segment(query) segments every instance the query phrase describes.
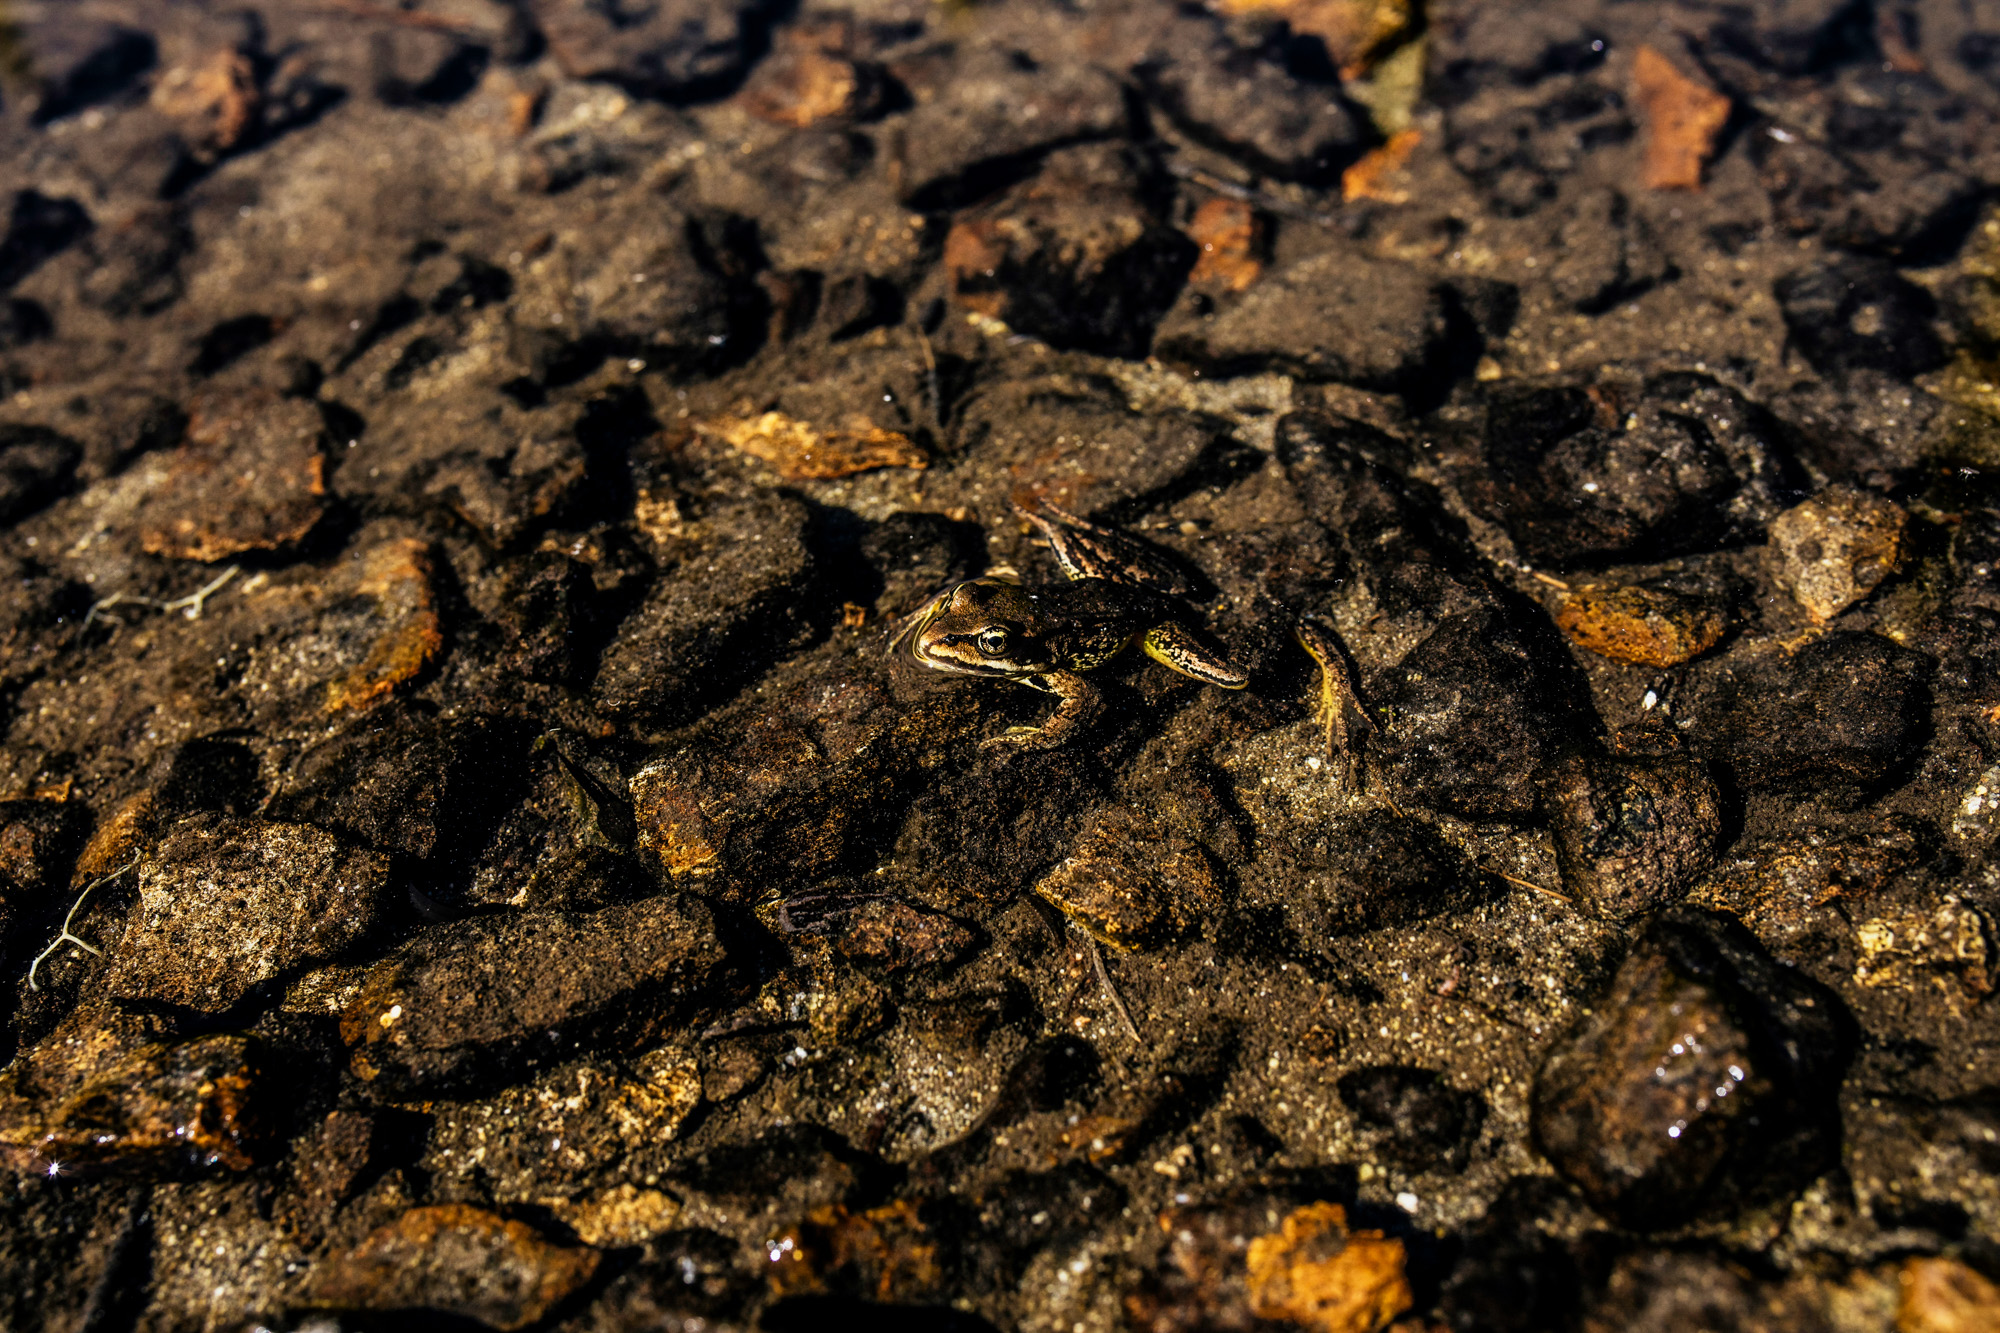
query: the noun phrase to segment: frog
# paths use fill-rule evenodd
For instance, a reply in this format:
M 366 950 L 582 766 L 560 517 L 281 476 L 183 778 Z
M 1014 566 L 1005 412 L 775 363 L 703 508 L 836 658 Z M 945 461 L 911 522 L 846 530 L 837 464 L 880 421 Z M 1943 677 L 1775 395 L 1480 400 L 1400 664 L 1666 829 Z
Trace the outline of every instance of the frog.
M 996 571 L 940 589 L 900 622 L 891 635 L 890 650 L 930 669 L 959 676 L 1006 681 L 1057 696 L 1056 710 L 1040 726 L 1013 726 L 982 745 L 1045 751 L 1068 743 L 1084 732 L 1103 706 L 1099 689 L 1084 677 L 1136 644 L 1158 663 L 1205 684 L 1229 690 L 1245 689 L 1250 677 L 1189 625 L 1193 614 L 1183 598 L 1193 590 L 1178 570 L 1128 534 L 1083 520 L 1046 501 L 1027 504 L 1016 501 L 1015 510 L 1047 539 L 1064 582 L 1028 585 L 1011 571 Z

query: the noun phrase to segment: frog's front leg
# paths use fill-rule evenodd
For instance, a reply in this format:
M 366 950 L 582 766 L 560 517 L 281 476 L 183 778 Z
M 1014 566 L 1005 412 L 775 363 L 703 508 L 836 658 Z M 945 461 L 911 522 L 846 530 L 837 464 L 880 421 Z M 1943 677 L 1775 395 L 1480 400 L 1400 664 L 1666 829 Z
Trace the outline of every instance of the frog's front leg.
M 1152 658 L 1180 673 L 1207 684 L 1233 690 L 1246 688 L 1249 675 L 1181 625 L 1168 623 L 1149 629 L 1142 639 L 1144 650 Z
M 1101 693 L 1079 673 L 1058 670 L 1023 678 L 1020 683 L 1058 696 L 1061 702 L 1040 727 L 1013 726 L 1000 735 L 984 741 L 981 747 L 1016 746 L 1025 749 L 1050 749 L 1064 744 L 1087 725 L 1101 707 Z

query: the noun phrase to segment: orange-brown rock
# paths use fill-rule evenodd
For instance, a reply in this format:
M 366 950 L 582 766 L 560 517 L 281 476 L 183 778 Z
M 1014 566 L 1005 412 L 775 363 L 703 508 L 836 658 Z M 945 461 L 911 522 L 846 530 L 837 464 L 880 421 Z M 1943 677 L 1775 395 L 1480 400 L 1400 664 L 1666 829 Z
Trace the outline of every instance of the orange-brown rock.
M 1259 1317 L 1295 1323 L 1318 1333 L 1378 1333 L 1414 1303 L 1406 1273 L 1404 1244 L 1375 1230 L 1349 1231 L 1342 1206 L 1321 1201 L 1297 1209 L 1284 1218 L 1279 1232 L 1256 1237 L 1249 1244 L 1247 1262 L 1250 1309 Z
M 308 1302 L 315 1307 L 344 1311 L 423 1311 L 474 1320 L 505 1333 L 535 1324 L 594 1275 L 602 1259 L 597 1250 L 553 1243 L 525 1223 L 462 1204 L 412 1208 L 395 1221 L 374 1231 L 353 1249 L 328 1261 L 307 1284 Z
M 1688 661 L 1715 646 L 1728 626 L 1721 609 L 1710 601 L 1662 589 L 1631 585 L 1578 588 L 1554 613 L 1556 624 L 1576 645 L 1619 662 L 1666 667 Z
M 1217 196 L 1199 206 L 1185 229 L 1200 251 L 1187 280 L 1195 287 L 1216 292 L 1244 291 L 1262 273 L 1262 254 L 1266 240 L 1263 220 L 1248 202 Z
M 365 552 L 359 560 L 355 593 L 374 600 L 387 627 L 371 644 L 363 661 L 344 676 L 327 684 L 327 711 L 362 708 L 377 701 L 420 674 L 436 656 L 443 644 L 432 586 L 433 570 L 428 546 L 417 539 L 390 540 Z
M 752 417 L 722 418 L 705 424 L 708 430 L 734 448 L 770 463 L 785 480 L 826 480 L 884 467 L 927 468 L 929 460 L 926 452 L 905 434 L 881 428 L 858 412 L 843 426 L 825 429 L 774 410 Z
M 244 552 L 281 550 L 299 543 L 319 522 L 329 505 L 323 420 L 315 403 L 243 394 L 211 397 L 195 405 L 184 446 L 169 459 L 165 483 L 142 503 L 137 516 L 140 544 L 148 554 L 213 563 Z
M 1732 110 L 1730 99 L 1682 71 L 1654 46 L 1640 46 L 1632 68 L 1633 88 L 1647 127 L 1642 176 L 1645 184 L 1652 189 L 1699 189 L 1703 181 L 1703 169 Z
M 1905 1262 L 1899 1274 L 1901 1294 L 1897 1315 L 1897 1333 L 1989 1333 L 2000 1326 L 2000 1287 L 1958 1260 L 1945 1257 L 1914 1257 Z

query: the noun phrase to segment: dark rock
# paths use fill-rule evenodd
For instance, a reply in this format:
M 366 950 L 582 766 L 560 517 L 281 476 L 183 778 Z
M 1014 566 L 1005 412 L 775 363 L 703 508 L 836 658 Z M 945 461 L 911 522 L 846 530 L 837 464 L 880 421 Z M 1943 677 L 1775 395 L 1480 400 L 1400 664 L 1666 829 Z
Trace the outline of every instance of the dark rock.
M 1938 312 L 1931 294 L 1904 278 L 1885 262 L 1847 255 L 1779 278 L 1773 289 L 1790 336 L 1808 362 L 1829 378 L 1854 369 L 1875 369 L 1906 378 L 1940 366 L 1946 355 L 1932 322 Z
M 1138 194 L 1138 179 L 1117 147 L 1090 145 L 1053 152 L 1040 174 L 979 209 L 960 216 L 945 240 L 944 257 L 953 301 L 1055 346 L 1129 357 L 1144 356 L 1156 324 L 1170 307 L 1196 257 L 1195 245 L 1180 231 L 1161 222 Z
M 972 396 L 962 407 L 959 434 L 964 447 L 979 449 L 1008 469 L 1019 484 L 1086 518 L 1169 495 L 1184 485 L 1225 447 L 1221 421 L 1185 411 L 1133 412 L 1112 384 L 1077 375 L 1051 375 L 1012 380 Z
M 1396 464 L 1403 454 L 1399 442 L 1363 422 L 1326 413 L 1299 411 L 1279 419 L 1275 434 L 1277 455 L 1308 513 L 1342 546 L 1353 575 L 1379 616 L 1409 643 L 1429 633 L 1446 617 L 1497 606 L 1500 594 L 1461 525 L 1448 514 L 1436 492 L 1402 474 Z
M 1475 7 L 1438 17 L 1431 29 L 1436 51 L 1434 63 L 1445 97 L 1459 102 L 1482 86 L 1496 83 L 1529 86 L 1547 78 L 1584 73 L 1604 63 L 1609 45 L 1589 10 L 1535 6 L 1516 8 Z
M 1435 1071 L 1405 1066 L 1369 1066 L 1344 1074 L 1336 1084 L 1342 1101 L 1371 1129 L 1385 1131 L 1379 1149 L 1397 1164 L 1410 1171 L 1441 1170 L 1455 1172 L 1463 1170 L 1485 1118 L 1485 1101 L 1478 1093 L 1455 1090 Z
M 509 1333 L 537 1323 L 592 1278 L 602 1260 L 598 1251 L 555 1243 L 524 1224 L 461 1203 L 410 1209 L 395 1221 L 372 1232 L 354 1249 L 330 1258 L 314 1271 L 305 1296 L 311 1307 L 341 1311 L 424 1312 L 428 1317 L 453 1316 Z
M 590 566 L 559 552 L 537 552 L 524 557 L 507 572 L 507 589 L 499 617 L 512 636 L 508 657 L 509 664 L 528 679 L 552 683 L 573 683 L 591 662 L 599 615 L 597 592 Z
M 1777 1281 L 1761 1280 L 1744 1268 L 1713 1255 L 1672 1251 L 1644 1251 L 1621 1257 L 1579 1326 L 1586 1333 L 1668 1333 L 1695 1328 L 1723 1330 L 1815 1330 L 1829 1327 L 1817 1302 Z
M 1583 313 L 1600 313 L 1672 277 L 1672 267 L 1644 220 L 1633 216 L 1624 196 L 1608 190 L 1586 194 L 1561 222 L 1552 250 L 1559 257 L 1548 274 L 1557 293 Z
M 140 504 L 137 520 L 140 545 L 149 553 L 176 559 L 212 562 L 253 551 L 282 551 L 296 546 L 319 524 L 331 503 L 326 482 L 328 439 L 324 420 L 316 403 L 257 394 L 212 396 L 198 403 L 189 424 L 186 443 L 169 459 L 167 481 Z
M 749 351 L 763 318 L 752 291 L 730 270 L 745 266 L 727 221 L 714 235 L 693 219 L 643 195 L 614 202 L 611 213 L 560 234 L 551 253 L 535 262 L 518 280 L 514 316 L 517 352 L 537 378 L 575 379 L 612 350 L 655 366 L 684 371 L 706 369 Z
M 490 48 L 453 32 L 397 26 L 377 34 L 370 47 L 372 92 L 379 100 L 393 106 L 445 105 L 454 102 L 473 91 L 490 58 Z
M 897 616 L 914 610 L 931 592 L 971 576 L 984 566 L 984 532 L 970 524 L 957 522 L 942 514 L 905 510 L 891 515 L 862 536 L 858 554 L 882 578 L 882 590 L 875 602 L 888 615 Z
M 45 307 L 37 302 L 21 298 L 9 298 L 0 302 L 0 351 L 12 350 L 49 337 L 54 331 L 52 321 Z
M 1567 712 L 1562 688 L 1540 645 L 1516 625 L 1494 612 L 1470 612 L 1449 618 L 1372 684 L 1370 709 L 1385 726 L 1372 751 L 1405 803 L 1476 819 L 1523 819 L 1537 807 L 1536 779 L 1554 754 Z
M 100 19 L 75 15 L 63 21 L 43 21 L 25 32 L 27 49 L 21 56 L 40 85 L 31 119 L 39 125 L 118 97 L 157 62 L 157 41 L 149 33 Z
M 784 649 L 795 646 L 810 633 L 813 616 L 807 605 L 815 569 L 807 538 L 808 514 L 798 501 L 772 497 L 716 511 L 703 522 L 707 540 L 662 577 L 605 652 L 595 685 L 600 704 L 611 714 L 657 722 L 685 718 L 703 704 L 743 686 Z
M 589 459 L 566 414 L 536 415 L 525 431 L 510 433 L 497 451 L 466 449 L 439 459 L 423 485 L 422 495 L 452 512 L 494 547 L 503 550 L 514 549 L 540 531 L 566 518 L 585 496 Z
M 1706 548 L 1737 536 L 1729 507 L 1747 480 L 1707 426 L 1672 394 L 1648 395 L 1629 407 L 1604 390 L 1557 387 L 1503 387 L 1489 395 L 1484 436 L 1485 472 L 1464 482 L 1468 501 L 1483 515 L 1504 526 L 1528 561 L 1560 567 L 1615 558 L 1642 559 Z
M 335 958 L 369 932 L 376 923 L 388 877 L 387 859 L 349 846 L 313 826 L 198 815 L 177 825 L 139 870 L 137 907 L 107 980 L 110 993 L 118 998 L 153 1001 L 208 1012 L 226 1012 L 277 978 Z
M 1735 915 L 1782 961 L 1809 969 L 1852 950 L 1855 915 L 1877 893 L 1935 853 L 1935 839 L 1931 831 L 1906 817 L 1864 819 L 1853 827 L 1813 828 L 1739 847 L 1694 891 L 1691 902 Z
M 945 66 L 926 63 L 897 68 L 919 103 L 907 116 L 890 123 L 902 169 L 901 194 L 910 206 L 928 211 L 968 203 L 1025 174 L 1039 156 L 1066 144 L 1113 137 L 1126 130 L 1128 119 L 1123 91 L 1113 77 L 1091 66 L 1066 61 L 1041 63 L 1017 51 L 978 47 Z
M 1739 784 L 1751 788 L 1814 792 L 1835 800 L 1851 800 L 1891 782 L 1920 746 L 1929 728 L 1929 680 L 1936 664 L 1929 658 L 1873 634 L 1845 632 L 1824 635 L 1789 657 L 1768 659 L 1747 681 L 1718 681 L 1714 694 L 1683 713 L 1692 723 L 1690 734 L 1728 768 Z
M 1411 267 L 1336 249 L 1271 272 L 1239 296 L 1204 313 L 1185 300 L 1159 328 L 1157 354 L 1220 376 L 1276 368 L 1302 377 L 1389 391 L 1414 392 L 1451 352 L 1454 331 L 1445 300 L 1434 282 Z
M 1858 1209 L 1886 1232 L 1901 1233 L 1900 1243 L 1922 1249 L 1954 1244 L 1974 1235 L 1989 1235 L 2000 1210 L 2000 1156 L 1993 1145 L 2000 1142 L 2000 1101 L 1990 1091 L 1941 1101 L 1851 1093 L 1843 1098 L 1843 1160 Z
M 487 905 L 539 909 L 592 909 L 641 896 L 652 884 L 632 855 L 636 830 L 622 780 L 613 773 L 598 773 L 566 754 L 562 743 L 551 734 L 536 742 L 531 753 L 527 798 L 502 817 L 487 848 L 479 855 L 467 893 L 468 901 Z
M 1669 1228 L 1698 1215 L 1721 1215 L 1798 1188 L 1827 1166 L 1839 1143 L 1833 1097 L 1850 1049 L 1849 1021 L 1835 996 L 1769 959 L 1745 930 L 1727 919 L 1685 910 L 1659 919 L 1623 962 L 1603 999 L 1553 1047 L 1536 1079 L 1530 1108 L 1536 1147 L 1602 1211 L 1636 1230 Z
M 17 191 L 12 199 L 6 231 L 0 238 L 0 290 L 12 287 L 47 260 L 84 236 L 93 225 L 90 216 L 76 200 L 46 196 L 31 188 Z
M 1482 896 L 1483 887 L 1472 867 L 1426 823 L 1379 810 L 1329 823 L 1309 846 L 1296 849 L 1296 860 L 1307 881 L 1288 904 L 1308 938 L 1358 934 L 1406 924 L 1470 906 Z
M 1699 758 L 1669 754 L 1575 758 L 1559 766 L 1546 790 L 1563 882 L 1592 914 L 1616 922 L 1678 901 L 1714 860 L 1722 822 L 1720 794 Z
M 291 1172 L 294 1189 L 283 1197 L 278 1218 L 288 1231 L 310 1244 L 318 1241 L 337 1208 L 359 1192 L 371 1170 L 379 1170 L 388 1136 L 385 1114 L 362 1109 L 338 1109 L 330 1113 L 292 1147 Z
M 24 962 L 32 951 L 31 939 L 61 903 L 63 889 L 67 886 L 67 865 L 80 844 L 79 810 L 66 802 L 28 800 L 0 802 L 0 966 L 12 976 L 16 964 Z
M 703 1327 L 725 1328 L 723 1321 L 747 1302 L 757 1289 L 757 1278 L 743 1266 L 737 1242 L 711 1230 L 690 1229 L 668 1232 L 649 1241 L 638 1264 L 618 1275 L 574 1326 L 582 1333 L 656 1333 L 661 1330 L 696 1333 Z
M 1504 216 L 1527 216 L 1557 194 L 1560 181 L 1578 169 L 1592 153 L 1628 142 L 1634 134 L 1634 123 L 1618 91 L 1587 77 L 1546 79 L 1547 91 L 1526 102 L 1504 87 L 1452 107 L 1446 119 L 1446 144 L 1452 163 L 1479 186 L 1496 212 Z
M 1868 17 L 1849 0 L 1782 0 L 1749 8 L 1726 9 L 1715 33 L 1724 44 L 1769 67 L 1788 74 L 1802 74 L 1873 49 Z
M 241 1035 L 214 1035 L 183 1043 L 145 1045 L 90 1079 L 37 1116 L 0 1127 L 0 1160 L 27 1174 L 46 1175 L 59 1163 L 67 1172 L 173 1174 L 213 1169 L 245 1171 L 257 1162 L 264 1148 L 266 1089 L 259 1048 Z
M 424 860 L 455 857 L 477 843 L 518 767 L 516 738 L 510 728 L 482 715 L 448 718 L 400 710 L 328 740 L 302 756 L 270 811 L 281 818 L 322 825 L 375 848 Z
M 531 0 L 529 9 L 563 71 L 574 78 L 613 82 L 638 95 L 674 101 L 693 101 L 720 95 L 743 72 L 759 8 L 741 0 L 668 0 L 637 9 L 609 8 L 582 0 Z
M 76 441 L 45 427 L 25 425 L 0 425 L 0 524 L 9 524 L 39 509 L 70 489 L 83 449 Z
M 1238 42 L 1224 24 L 1209 16 L 1184 11 L 1165 20 L 1154 42 L 1153 53 L 1136 71 L 1142 88 L 1186 133 L 1271 175 L 1318 183 L 1328 182 L 1365 150 L 1372 137 L 1364 116 L 1341 95 L 1336 81 L 1306 82 L 1288 70 L 1282 29 L 1262 41 Z
M 196 244 L 189 220 L 180 208 L 164 204 L 148 204 L 123 217 L 105 220 L 103 226 L 84 243 L 91 265 L 77 281 L 77 296 L 84 304 L 116 317 L 157 313 L 180 299 L 184 289 L 182 264 Z
M 428 929 L 371 969 L 341 1018 L 342 1037 L 352 1049 L 355 1070 L 395 1096 L 466 1090 L 506 1081 L 589 1040 L 605 1051 L 643 1046 L 672 1016 L 686 1013 L 719 977 L 724 955 L 707 908 L 668 897 L 581 914 L 531 912 L 473 918 Z
M 1490 1330 L 1494 1333 L 1536 1333 L 1543 1329 L 1573 1327 L 1585 1285 L 1584 1266 L 1570 1246 L 1540 1229 L 1533 1220 L 1559 1214 L 1565 1190 L 1558 1178 L 1547 1176 L 1516 1176 L 1507 1182 L 1484 1216 L 1462 1232 L 1466 1248 L 1442 1283 L 1437 1309 L 1448 1328 Z

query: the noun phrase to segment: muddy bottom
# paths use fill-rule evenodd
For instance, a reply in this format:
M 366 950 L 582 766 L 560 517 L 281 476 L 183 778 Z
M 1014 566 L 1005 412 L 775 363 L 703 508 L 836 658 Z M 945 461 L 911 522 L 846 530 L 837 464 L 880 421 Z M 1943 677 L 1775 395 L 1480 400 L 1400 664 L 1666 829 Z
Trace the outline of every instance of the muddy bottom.
M 1279 0 L 1049 2 L 3 0 L 0 43 L 0 1330 L 974 1330 L 1960 1333 L 2000 1319 L 2000 10 L 1987 3 Z

